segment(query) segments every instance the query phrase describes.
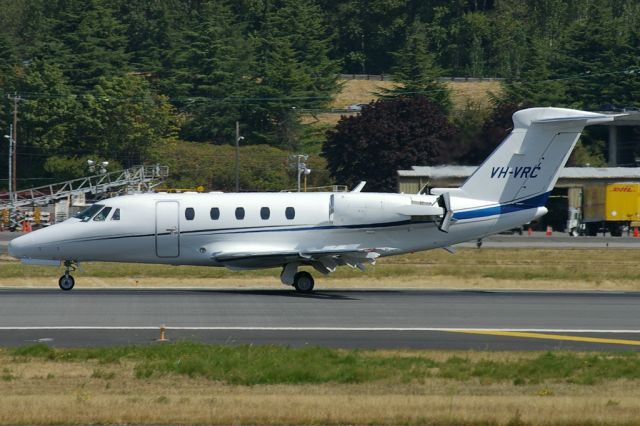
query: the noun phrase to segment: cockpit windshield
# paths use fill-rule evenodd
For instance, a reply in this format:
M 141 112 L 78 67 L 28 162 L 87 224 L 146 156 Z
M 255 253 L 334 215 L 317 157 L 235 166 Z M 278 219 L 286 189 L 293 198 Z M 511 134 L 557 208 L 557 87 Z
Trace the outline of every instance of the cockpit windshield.
M 84 222 L 85 222 L 89 221 L 92 217 L 104 207 L 104 205 L 100 204 L 94 204 L 76 214 L 74 217 L 80 219 Z
M 100 211 L 93 219 L 95 221 L 105 221 L 109 214 L 112 209 L 111 207 L 106 207 Z

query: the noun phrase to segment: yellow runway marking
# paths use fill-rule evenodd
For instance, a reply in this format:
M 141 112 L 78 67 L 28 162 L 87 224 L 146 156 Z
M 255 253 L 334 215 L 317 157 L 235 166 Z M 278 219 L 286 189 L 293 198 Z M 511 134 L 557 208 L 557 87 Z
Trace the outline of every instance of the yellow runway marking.
M 505 331 L 495 330 L 447 330 L 453 332 L 471 334 L 489 335 L 513 337 L 518 337 L 538 339 L 558 340 L 567 341 L 587 342 L 594 343 L 612 344 L 629 345 L 640 346 L 640 341 L 636 340 L 613 339 L 582 336 L 575 336 L 551 334 L 528 332 Z

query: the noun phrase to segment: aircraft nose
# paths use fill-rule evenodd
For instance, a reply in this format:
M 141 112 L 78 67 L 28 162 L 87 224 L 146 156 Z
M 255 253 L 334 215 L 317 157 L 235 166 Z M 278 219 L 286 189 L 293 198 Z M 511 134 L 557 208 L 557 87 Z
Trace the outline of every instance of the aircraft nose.
M 8 247 L 8 251 L 10 255 L 17 258 L 21 256 L 20 255 L 22 250 L 22 243 L 18 241 L 18 240 L 23 237 L 19 237 L 9 241 Z
M 26 234 L 11 240 L 8 245 L 8 251 L 10 255 L 17 258 L 30 257 L 34 254 L 32 252 L 36 245 L 35 240 L 33 234 Z
M 22 235 L 21 237 L 15 238 L 9 242 L 9 254 L 14 257 L 20 258 L 26 256 L 26 249 L 29 244 L 29 235 Z

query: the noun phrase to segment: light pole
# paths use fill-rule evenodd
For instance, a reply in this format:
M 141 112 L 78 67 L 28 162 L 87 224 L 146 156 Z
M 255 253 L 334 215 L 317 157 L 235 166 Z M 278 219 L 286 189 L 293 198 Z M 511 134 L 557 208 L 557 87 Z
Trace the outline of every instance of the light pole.
M 235 149 L 235 192 L 239 192 L 239 162 L 240 158 L 239 145 L 240 141 L 243 141 L 245 138 L 239 134 L 239 123 L 240 122 L 236 121 L 236 126 Z
M 100 166 L 99 171 L 100 174 L 106 174 L 109 163 L 108 161 L 103 161 L 98 165 Z M 93 160 L 87 160 L 88 169 L 90 173 L 95 173 L 96 169 L 96 162 Z
M 305 183 L 304 188 L 306 193 L 306 184 L 307 176 L 311 173 L 311 169 L 307 168 L 305 163 L 300 160 L 308 161 L 308 155 L 297 154 L 296 157 L 297 182 L 297 191 L 301 193 L 301 177 L 304 173 L 305 179 Z

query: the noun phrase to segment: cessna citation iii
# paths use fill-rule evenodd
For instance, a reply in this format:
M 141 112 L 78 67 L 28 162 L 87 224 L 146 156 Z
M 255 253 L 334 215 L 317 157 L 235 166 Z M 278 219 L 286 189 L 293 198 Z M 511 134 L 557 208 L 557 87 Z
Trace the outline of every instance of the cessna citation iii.
M 362 184 L 349 193 L 148 193 L 114 197 L 95 204 L 66 221 L 16 238 L 9 243 L 9 254 L 29 264 L 53 264 L 65 266 L 58 283 L 62 290 L 72 290 L 75 280 L 70 274 L 81 261 L 129 262 L 226 267 L 235 270 L 279 267 L 281 281 L 301 292 L 313 291 L 314 279 L 309 272 L 297 270 L 302 266 L 309 266 L 326 275 L 344 264 L 364 270 L 365 264 L 375 264 L 376 258 L 442 247 L 450 250 L 451 245 L 483 237 L 527 223 L 547 213 L 544 205 L 584 126 L 612 121 L 612 116 L 569 109 L 549 108 L 533 108 L 519 111 L 513 115 L 513 130 L 491 155 L 460 188 L 438 188 L 424 194 L 362 193 Z

